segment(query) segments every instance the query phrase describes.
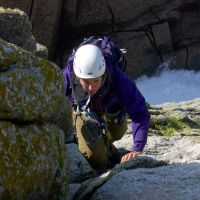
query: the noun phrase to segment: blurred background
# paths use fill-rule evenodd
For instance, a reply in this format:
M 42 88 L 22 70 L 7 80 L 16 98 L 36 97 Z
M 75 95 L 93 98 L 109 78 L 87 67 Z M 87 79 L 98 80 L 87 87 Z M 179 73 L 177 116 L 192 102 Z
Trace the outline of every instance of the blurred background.
M 199 97 L 199 87 L 200 51 L 200 0 L 123 0 L 125 1 L 118 0 L 62 0 L 0 0 L 0 6 L 7 8 L 17 8 L 25 12 L 32 24 L 31 29 L 34 36 L 37 42 L 47 47 L 48 51 L 48 59 L 53 61 L 62 69 L 65 65 L 68 57 L 72 51 L 85 37 L 89 37 L 93 35 L 105 35 L 110 36 L 121 48 L 128 49 L 125 55 L 128 64 L 126 72 L 133 80 L 140 79 L 136 81 L 144 96 L 153 104 L 165 102 L 164 97 L 173 97 L 174 92 L 170 89 L 175 89 L 176 96 L 168 101 L 180 101 L 186 99 L 191 95 L 190 99 L 195 97 Z M 164 83 L 160 79 L 151 79 L 152 76 L 157 76 L 162 73 L 161 77 L 165 79 Z M 153 98 L 149 93 L 157 92 L 158 96 Z M 157 99 L 162 96 L 158 101 L 149 100 L 155 98 Z M 154 89 L 155 87 L 162 88 L 160 91 Z M 186 85 L 188 89 L 180 90 Z M 0 33 L 4 30 L 1 25 Z M 3 39 L 9 39 L 3 38 L 3 34 L 0 34 Z M 177 69 L 179 74 L 176 75 Z M 194 84 L 190 83 L 195 80 Z M 184 79 L 187 82 L 183 83 Z M 167 88 L 165 91 L 163 87 Z M 192 96 L 190 91 L 192 90 Z

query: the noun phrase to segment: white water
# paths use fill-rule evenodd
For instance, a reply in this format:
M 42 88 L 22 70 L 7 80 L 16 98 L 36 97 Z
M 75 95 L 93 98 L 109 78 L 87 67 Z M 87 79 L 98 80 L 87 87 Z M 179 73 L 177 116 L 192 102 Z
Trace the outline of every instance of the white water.
M 200 98 L 200 72 L 189 71 L 183 70 L 170 70 L 165 68 L 162 71 L 158 76 L 154 76 L 150 78 L 143 76 L 139 78 L 136 80 L 136 84 L 148 103 L 152 105 L 165 103 L 172 102 L 179 102 L 184 101 L 191 100 L 195 98 Z

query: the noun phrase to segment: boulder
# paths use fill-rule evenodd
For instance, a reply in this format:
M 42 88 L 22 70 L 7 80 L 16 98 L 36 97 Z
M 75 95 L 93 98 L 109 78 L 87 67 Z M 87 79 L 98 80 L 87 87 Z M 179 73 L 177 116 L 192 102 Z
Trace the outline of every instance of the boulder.
M 29 53 L 14 45 L 5 42 L 0 39 L 0 53 L 1 57 L 0 64 L 0 86 L 1 90 L 0 97 L 0 118 L 7 119 L 15 119 L 25 121 L 47 121 L 59 114 L 65 105 L 65 98 L 64 83 L 62 75 L 60 69 L 53 63 L 41 58 L 36 57 Z
M 47 48 L 43 45 L 36 43 L 35 37 L 32 34 L 32 25 L 26 13 L 20 10 L 16 9 L 5 9 L 2 7 L 0 7 L 0 38 L 1 38 L 7 41 L 15 44 L 21 47 L 26 50 L 31 52 L 38 56 L 43 58 L 47 58 L 48 56 L 48 52 Z
M 31 11 L 32 2 L 28 0 L 0 0 L 0 6 L 2 6 L 6 8 L 10 8 L 14 9 L 17 8 L 23 11 L 29 16 Z
M 16 124 L 6 121 L 0 121 L 0 194 L 0 199 L 8 200 L 12 199 L 21 200 L 35 199 L 42 200 L 49 199 L 56 200 L 60 199 L 61 200 L 65 199 L 67 194 L 68 172 L 68 164 L 66 148 L 64 144 L 64 133 L 54 125 L 46 124 Z
M 146 157 L 138 157 L 120 165 L 117 165 L 114 169 L 103 174 L 102 175 L 95 178 L 89 180 L 82 184 L 74 194 L 74 199 L 80 200 L 93 198 L 94 199 L 96 198 L 95 196 L 96 194 L 93 196 L 94 193 L 106 185 L 111 179 L 112 181 L 113 176 L 116 176 L 125 170 L 126 171 L 128 171 L 132 169 L 143 168 L 156 168 L 165 165 L 165 163 L 164 162 L 155 160 L 149 157 L 145 156 Z M 124 191 L 119 188 L 117 190 L 113 190 L 111 189 L 108 191 L 102 194 L 103 199 L 117 199 L 115 195 L 118 193 L 119 196 L 124 194 Z M 126 185 L 126 179 L 125 178 L 122 185 Z M 120 186 L 122 184 L 122 180 L 116 184 L 117 186 L 120 182 Z M 132 199 L 130 196 L 129 198 L 125 198 L 128 199 Z M 107 195 L 109 192 L 109 198 Z M 98 197 L 99 198 L 98 194 L 97 193 L 97 199 Z M 130 193 L 132 194 L 131 190 L 130 189 Z M 112 187 L 113 186 L 109 187 L 112 188 Z
M 92 192 L 88 197 L 93 200 L 107 199 L 114 200 L 120 200 L 127 199 L 136 200 L 138 199 L 147 200 L 151 199 L 158 200 L 162 199 L 167 200 L 171 199 L 175 200 L 190 199 L 198 199 L 200 194 L 199 185 L 199 181 L 200 177 L 199 173 L 200 167 L 200 162 L 186 164 L 170 166 L 148 169 L 141 168 L 139 169 L 125 170 L 113 176 L 101 187 Z M 82 197 L 78 199 L 83 199 Z
M 18 9 L 11 10 L 13 9 L 5 9 L 1 7 L 0 8 L 0 38 L 1 38 L 9 42 L 14 43 L 19 46 L 33 53 L 36 49 L 36 41 L 32 34 L 32 26 L 27 15 L 23 12 Z
M 2 6 L 6 8 L 10 8 L 14 9 L 17 8 L 25 12 L 32 24 L 32 29 L 34 37 L 36 38 L 38 42 L 45 46 L 49 49 L 49 57 L 53 58 L 54 56 L 55 51 L 59 35 L 60 24 L 61 18 L 60 20 L 62 9 L 62 0 L 56 1 L 50 0 L 52 1 L 39 1 L 37 0 L 33 1 L 21 0 L 23 1 L 15 0 L 11 0 L 7 1 L 3 0 L 0 0 L 0 6 Z

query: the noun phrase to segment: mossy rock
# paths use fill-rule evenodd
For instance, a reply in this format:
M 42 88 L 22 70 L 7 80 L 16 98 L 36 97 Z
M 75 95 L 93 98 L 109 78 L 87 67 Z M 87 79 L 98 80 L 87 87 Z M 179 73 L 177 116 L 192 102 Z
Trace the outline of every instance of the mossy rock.
M 65 101 L 66 99 L 65 104 L 66 105 L 62 107 L 62 110 L 58 117 L 53 117 L 51 121 L 49 121 L 50 123 L 55 124 L 61 129 L 64 131 L 65 135 L 65 141 L 66 143 L 69 142 L 69 138 L 71 142 L 72 135 L 75 130 L 74 129 L 72 119 L 72 109 L 68 98 L 66 96 Z
M 189 132 L 191 132 L 191 134 L 195 134 L 199 131 L 200 127 L 200 119 L 199 115 L 200 109 L 200 99 L 198 98 L 193 100 L 177 103 L 170 103 L 156 106 L 152 106 L 150 110 L 151 116 L 151 120 L 150 133 L 157 134 L 164 136 L 169 137 L 173 136 L 175 134 L 188 135 L 188 133 L 184 133 L 184 131 Z M 193 133 L 194 131 L 195 129 L 195 133 Z
M 182 131 L 182 130 L 187 128 L 188 130 L 189 126 L 188 125 L 184 123 L 181 119 L 171 116 L 163 115 L 164 116 L 160 115 L 162 116 L 152 116 L 151 118 L 151 122 L 150 131 L 154 130 L 153 131 L 153 132 L 166 137 L 168 138 L 172 136 L 178 131 Z
M 0 109 L 0 118 L 7 119 L 17 119 L 21 121 L 47 121 L 61 112 L 61 111 L 65 105 L 65 99 L 64 82 L 61 71 L 55 64 L 44 59 L 34 56 L 30 53 L 12 44 L 10 44 L 0 39 Z
M 34 52 L 36 49 L 36 41 L 32 34 L 32 25 L 26 13 L 18 9 L 11 9 L 9 8 L 5 9 L 2 7 L 0 7 L 0 36 L 2 39 L 15 44 L 27 50 L 27 51 Z
M 0 121 L 0 199 L 5 200 L 26 200 L 30 199 L 45 200 L 45 199 L 54 200 L 66 199 L 67 192 L 68 172 L 66 151 L 66 147 L 64 144 L 64 139 L 63 132 L 54 125 L 44 124 L 35 124 L 19 125 L 4 121 Z

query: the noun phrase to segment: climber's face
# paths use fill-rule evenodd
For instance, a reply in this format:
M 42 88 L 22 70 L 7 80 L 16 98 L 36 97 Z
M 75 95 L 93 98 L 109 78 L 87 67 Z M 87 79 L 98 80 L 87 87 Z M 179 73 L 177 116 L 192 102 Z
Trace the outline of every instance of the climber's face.
M 81 77 L 80 82 L 80 83 L 84 90 L 91 94 L 95 94 L 100 88 L 102 83 L 102 75 L 101 77 L 86 79 L 82 79 Z

